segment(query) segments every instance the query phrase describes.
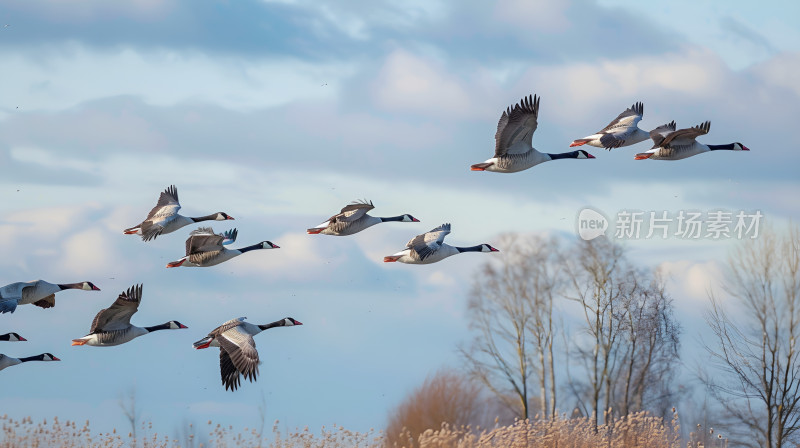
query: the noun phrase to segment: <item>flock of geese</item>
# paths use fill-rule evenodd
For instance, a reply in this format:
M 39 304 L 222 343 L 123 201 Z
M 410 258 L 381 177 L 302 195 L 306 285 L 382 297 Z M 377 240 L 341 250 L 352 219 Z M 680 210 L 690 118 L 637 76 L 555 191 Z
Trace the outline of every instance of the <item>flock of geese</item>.
M 586 145 L 610 150 L 636 144 L 651 138 L 654 144 L 650 150 L 635 155 L 635 159 L 678 160 L 706 152 L 720 150 L 749 151 L 739 142 L 721 145 L 708 145 L 697 142 L 696 138 L 709 132 L 710 122 L 677 131 L 675 121 L 657 127 L 648 133 L 637 127 L 643 116 L 643 104 L 639 102 L 624 111 L 604 128 L 596 133 L 572 142 L 571 147 Z M 494 158 L 471 165 L 471 170 L 510 173 L 522 171 L 544 162 L 561 159 L 590 159 L 596 158 L 584 150 L 555 154 L 538 152 L 532 145 L 532 137 L 538 126 L 539 96 L 530 95 L 503 112 L 498 123 Z M 227 390 L 237 390 L 243 377 L 253 382 L 258 376 L 259 355 L 253 337 L 266 329 L 303 325 L 299 320 L 288 317 L 266 324 L 254 325 L 241 317 L 227 321 L 193 344 L 195 349 L 219 347 L 221 381 Z M 187 329 L 175 319 L 159 325 L 140 327 L 130 323 L 141 303 L 143 286 L 139 283 L 122 292 L 110 306 L 97 312 L 86 336 L 72 340 L 72 345 L 116 346 L 155 331 Z M 278 249 L 277 245 L 267 241 L 235 249 L 224 247 L 235 242 L 238 235 L 236 228 L 216 234 L 211 227 L 200 227 L 190 232 L 185 244 L 185 256 L 169 263 L 165 267 L 207 267 L 217 265 L 247 252 L 263 249 Z M 172 185 L 160 194 L 158 201 L 141 223 L 124 230 L 125 234 L 139 235 L 145 242 L 198 222 L 234 220 L 225 211 L 198 217 L 181 216 L 178 212 L 181 207 L 176 186 Z M 413 237 L 401 251 L 384 257 L 384 262 L 398 262 L 412 264 L 430 264 L 464 252 L 498 252 L 496 248 L 486 243 L 464 247 L 448 245 L 443 241 L 451 230 L 451 224 L 445 223 L 425 233 Z M 13 313 L 18 305 L 32 304 L 44 308 L 55 307 L 55 293 L 69 289 L 100 291 L 92 282 L 57 284 L 39 281 L 13 283 L 0 288 L 0 314 Z M 324 222 L 307 230 L 308 234 L 343 236 L 352 235 L 382 222 L 420 222 L 410 214 L 388 217 L 376 217 L 368 214 L 375 206 L 367 200 L 350 203 Z M 49 352 L 34 356 L 15 358 L 0 354 L 0 369 L 31 361 L 61 361 Z M 26 341 L 19 333 L 0 334 L 0 341 Z

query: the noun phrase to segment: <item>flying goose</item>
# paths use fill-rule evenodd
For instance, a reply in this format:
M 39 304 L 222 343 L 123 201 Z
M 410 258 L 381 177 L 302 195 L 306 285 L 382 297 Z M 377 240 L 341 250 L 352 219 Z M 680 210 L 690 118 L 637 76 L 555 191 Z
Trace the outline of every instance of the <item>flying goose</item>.
M 16 365 L 26 362 L 33 361 L 60 361 L 60 359 L 49 353 L 44 353 L 39 355 L 21 358 L 14 358 L 0 353 L 0 370 Z
M 137 337 L 160 330 L 188 328 L 177 321 L 170 321 L 160 325 L 144 327 L 133 326 L 130 322 L 131 317 L 136 313 L 140 304 L 142 295 L 142 284 L 130 287 L 127 291 L 123 291 L 109 308 L 103 309 L 97 313 L 91 325 L 89 334 L 85 337 L 72 340 L 72 345 L 109 346 L 119 345 L 130 341 Z
M 325 222 L 313 228 L 307 229 L 308 234 L 319 234 L 341 236 L 352 235 L 374 225 L 379 223 L 392 221 L 405 222 L 418 222 L 420 221 L 408 214 L 392 217 L 374 217 L 366 213 L 374 208 L 373 202 L 364 200 L 366 201 L 355 201 L 342 208 L 339 214 L 334 215 Z
M 169 263 L 165 266 L 169 268 L 182 266 L 187 267 L 204 267 L 216 265 L 249 251 L 259 249 L 276 249 L 280 247 L 269 241 L 264 241 L 257 244 L 237 249 L 228 249 L 222 246 L 228 242 L 233 242 L 238 234 L 236 229 L 231 230 L 222 234 L 216 234 L 211 227 L 202 228 L 192 231 L 189 237 L 186 241 L 186 256 L 178 260 Z
M 635 144 L 646 140 L 650 138 L 648 133 L 637 127 L 643 116 L 643 103 L 637 102 L 617 116 L 614 120 L 601 130 L 594 134 L 580 139 L 574 140 L 569 147 L 581 146 L 585 144 L 592 146 L 609 150 Z
M 489 171 L 505 173 L 510 173 L 522 171 L 544 162 L 560 159 L 591 159 L 595 157 L 583 150 L 557 154 L 541 153 L 532 147 L 532 136 L 537 128 L 537 122 L 540 97 L 529 95 L 512 108 L 510 107 L 501 115 L 495 136 L 496 144 L 494 157 L 484 162 L 471 165 L 471 171 Z
M 26 339 L 21 336 L 17 333 L 13 332 L 11 332 L 6 334 L 0 335 L 0 341 L 7 341 L 12 342 L 23 341 L 27 341 Z
M 145 220 L 140 224 L 124 230 L 124 234 L 133 234 L 140 235 L 143 241 L 148 241 L 154 239 L 159 235 L 171 233 L 178 229 L 190 224 L 203 221 L 215 220 L 219 221 L 224 220 L 233 220 L 234 218 L 223 212 L 220 212 L 205 216 L 197 217 L 187 217 L 177 214 L 181 207 L 178 198 L 178 194 L 175 185 L 172 185 L 159 195 L 159 199 L 155 207 L 151 209 Z
M 50 308 L 55 306 L 55 293 L 67 289 L 77 289 L 89 291 L 99 291 L 100 289 L 90 282 L 85 282 L 65 284 L 54 284 L 41 280 L 27 282 L 18 282 L 7 285 L 0 288 L 0 314 L 5 313 L 13 313 L 18 305 L 32 304 L 44 308 Z
M 445 237 L 450 233 L 451 225 L 446 223 L 426 233 L 416 236 L 407 243 L 406 249 L 389 256 L 384 257 L 384 262 L 399 262 L 411 264 L 428 264 L 437 262 L 447 257 L 465 252 L 497 252 L 497 249 L 488 244 L 481 244 L 476 246 L 466 247 L 461 247 L 451 246 L 443 242 Z
M 675 122 L 673 122 L 658 127 L 649 133 L 654 143 L 652 149 L 635 155 L 635 160 L 651 159 L 656 160 L 679 160 L 706 152 L 718 150 L 749 151 L 749 149 L 739 142 L 721 145 L 706 145 L 695 141 L 698 136 L 707 134 L 710 129 L 710 120 L 696 126 L 684 129 L 676 130 Z
M 226 322 L 209 333 L 207 337 L 193 343 L 194 349 L 203 349 L 211 346 L 220 347 L 220 370 L 222 383 L 226 389 L 232 391 L 237 389 L 243 376 L 251 382 L 255 381 L 258 374 L 259 357 L 253 336 L 265 330 L 276 327 L 302 325 L 302 323 L 290 317 L 285 318 L 265 325 L 255 325 L 244 321 L 246 317 L 240 317 Z

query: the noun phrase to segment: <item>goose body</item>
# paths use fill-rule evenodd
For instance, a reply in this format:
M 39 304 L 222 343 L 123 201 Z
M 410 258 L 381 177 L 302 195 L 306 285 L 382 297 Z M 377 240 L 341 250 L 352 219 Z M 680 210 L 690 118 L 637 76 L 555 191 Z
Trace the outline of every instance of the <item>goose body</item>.
M 252 382 L 256 380 L 258 373 L 259 357 L 253 337 L 263 331 L 274 327 L 302 325 L 302 323 L 290 317 L 285 318 L 265 325 L 256 325 L 245 321 L 245 316 L 225 322 L 210 333 L 204 338 L 192 344 L 195 349 L 202 349 L 210 347 L 220 347 L 220 370 L 222 383 L 227 390 L 235 390 L 239 387 L 242 376 Z
M 307 229 L 307 234 L 319 234 L 341 236 L 352 235 L 379 223 L 395 221 L 400 222 L 420 222 L 415 218 L 408 214 L 392 217 L 376 217 L 368 215 L 367 212 L 375 208 L 371 201 L 355 201 L 342 208 L 340 212 L 321 224 L 313 228 Z
M 276 249 L 280 247 L 271 242 L 263 241 L 257 244 L 236 249 L 227 249 L 222 245 L 234 242 L 238 233 L 237 229 L 233 229 L 222 234 L 217 234 L 210 228 L 202 228 L 192 231 L 186 242 L 186 255 L 178 260 L 168 263 L 165 267 L 205 267 L 217 265 L 249 251 L 261 249 Z
M 627 109 L 620 114 L 603 129 L 592 135 L 572 141 L 570 147 L 580 146 L 586 144 L 592 146 L 609 150 L 635 144 L 646 140 L 650 138 L 649 133 L 637 127 L 643 116 L 643 103 L 639 102 Z
M 17 333 L 13 332 L 12 332 L 1 335 L 0 336 L 0 341 L 16 342 L 19 341 L 26 341 L 26 339 L 21 336 Z
M 233 220 L 234 218 L 223 212 L 220 212 L 205 216 L 197 217 L 188 217 L 177 214 L 181 207 L 178 198 L 177 188 L 172 185 L 159 195 L 159 199 L 155 207 L 151 209 L 145 220 L 139 224 L 130 228 L 124 230 L 124 234 L 133 234 L 140 235 L 143 241 L 148 241 L 154 239 L 159 235 L 171 233 L 187 225 L 199 222 L 211 220 Z
M 93 290 L 100 291 L 92 282 L 84 282 L 64 284 L 54 284 L 41 280 L 28 282 L 18 282 L 7 285 L 0 288 L 0 314 L 5 313 L 13 313 L 18 305 L 33 304 L 42 308 L 50 308 L 55 306 L 55 294 L 63 290 L 70 289 L 77 289 L 89 291 Z
M 131 324 L 130 319 L 138 310 L 142 295 L 142 284 L 122 292 L 111 306 L 97 313 L 92 323 L 89 334 L 85 337 L 72 340 L 72 345 L 107 346 L 119 345 L 130 341 L 138 337 L 159 330 L 188 328 L 175 320 L 163 324 L 150 327 L 139 327 Z
M 450 233 L 451 225 L 446 223 L 430 231 L 415 237 L 408 242 L 405 249 L 392 255 L 384 257 L 384 262 L 398 262 L 410 264 L 429 264 L 437 262 L 454 255 L 466 252 L 497 252 L 497 249 L 488 244 L 481 244 L 476 246 L 464 247 L 452 246 L 444 243 L 444 238 Z
M 495 137 L 496 143 L 494 156 L 484 162 L 471 165 L 471 170 L 510 173 L 519 172 L 548 161 L 562 159 L 590 159 L 595 157 L 583 150 L 555 154 L 538 152 L 532 145 L 532 136 L 538 126 L 539 97 L 534 95 L 522 99 L 519 103 L 503 112 L 499 121 Z
M 748 151 L 750 150 L 739 142 L 721 145 L 708 145 L 697 142 L 696 137 L 709 133 L 710 127 L 709 121 L 690 128 L 676 130 L 675 122 L 673 121 L 651 131 L 650 136 L 654 143 L 653 147 L 647 152 L 635 154 L 635 160 L 651 159 L 656 160 L 679 160 L 707 152 L 719 150 Z
M 4 354 L 0 354 L 0 370 L 26 362 L 35 361 L 60 361 L 60 359 L 49 353 L 45 353 L 38 355 L 29 357 L 17 358 L 10 357 Z

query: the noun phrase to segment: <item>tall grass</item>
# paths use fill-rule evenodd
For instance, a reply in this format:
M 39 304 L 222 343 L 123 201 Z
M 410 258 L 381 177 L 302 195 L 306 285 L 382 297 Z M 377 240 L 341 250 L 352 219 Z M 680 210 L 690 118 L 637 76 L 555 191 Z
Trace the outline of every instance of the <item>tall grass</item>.
M 91 448 L 130 447 L 153 448 L 243 448 L 247 447 L 300 448 L 568 448 L 630 448 L 641 447 L 654 448 L 705 447 L 726 448 L 728 441 L 716 434 L 713 440 L 697 431 L 692 433 L 692 440 L 682 444 L 677 412 L 669 422 L 641 411 L 598 427 L 595 432 L 594 419 L 557 417 L 551 420 L 533 420 L 517 421 L 511 425 L 485 429 L 466 426 L 456 427 L 446 423 L 435 429 L 428 429 L 417 437 L 411 437 L 407 430 L 390 445 L 383 434 L 373 430 L 363 433 L 350 431 L 340 426 L 323 427 L 319 433 L 313 433 L 307 428 L 281 433 L 276 420 L 270 435 L 246 428 L 240 432 L 229 426 L 225 427 L 208 421 L 206 425 L 190 426 L 180 438 L 152 434 L 152 424 L 143 425 L 141 433 L 146 435 L 133 442 L 131 433 L 120 434 L 116 430 L 109 433 L 92 433 L 89 422 L 62 421 L 56 418 L 35 423 L 28 417 L 16 420 L 5 415 L 0 418 L 2 433 L 0 448 L 62 448 L 84 447 Z

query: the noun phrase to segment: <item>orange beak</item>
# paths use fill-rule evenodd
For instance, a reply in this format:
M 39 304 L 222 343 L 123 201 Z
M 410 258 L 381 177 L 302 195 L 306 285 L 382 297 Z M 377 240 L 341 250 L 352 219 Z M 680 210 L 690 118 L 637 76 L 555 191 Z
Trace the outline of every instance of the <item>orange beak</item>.
M 650 158 L 653 154 L 654 153 L 640 153 L 635 155 L 635 160 L 642 160 Z
M 86 344 L 87 342 L 86 340 L 80 339 L 76 339 L 72 340 L 72 346 L 81 346 Z

